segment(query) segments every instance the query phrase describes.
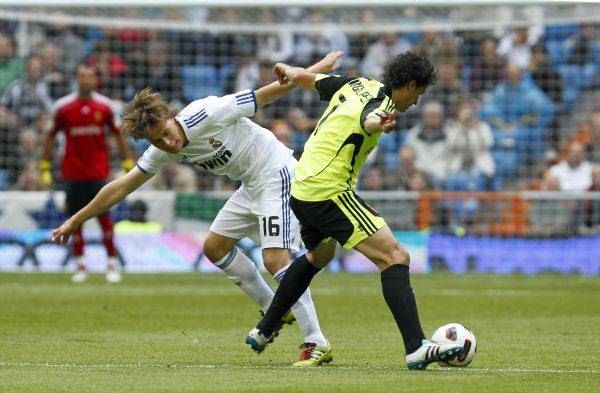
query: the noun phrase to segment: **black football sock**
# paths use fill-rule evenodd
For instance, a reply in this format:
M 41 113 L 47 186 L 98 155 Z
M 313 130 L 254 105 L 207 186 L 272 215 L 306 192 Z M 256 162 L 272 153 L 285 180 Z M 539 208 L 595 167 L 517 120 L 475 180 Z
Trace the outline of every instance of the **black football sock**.
M 280 322 L 283 316 L 287 313 L 309 286 L 312 278 L 321 270 L 311 265 L 304 254 L 294 260 L 287 270 L 280 283 L 274 296 L 270 306 L 262 319 L 256 327 L 267 337 L 271 336 L 276 327 Z
M 422 341 L 425 337 L 420 324 L 417 307 L 413 291 L 410 285 L 409 267 L 401 264 L 396 264 L 389 267 L 381 273 L 382 288 L 385 300 L 395 319 L 403 338 L 406 351 L 407 354 L 412 353 L 422 345 Z

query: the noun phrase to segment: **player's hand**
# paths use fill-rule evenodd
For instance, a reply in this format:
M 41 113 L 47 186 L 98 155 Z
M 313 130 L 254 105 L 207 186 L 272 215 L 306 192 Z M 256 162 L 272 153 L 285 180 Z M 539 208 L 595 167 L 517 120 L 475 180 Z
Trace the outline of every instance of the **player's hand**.
M 340 65 L 339 59 L 343 56 L 344 52 L 340 51 L 332 51 L 325 56 L 319 63 L 321 67 L 321 71 L 318 72 L 322 73 L 327 74 L 339 69 Z
M 380 125 L 383 132 L 387 133 L 393 130 L 396 125 L 395 115 L 391 112 L 383 110 L 380 110 L 375 113 L 380 119 Z
M 40 174 L 39 175 L 39 184 L 44 188 L 50 188 L 53 184 L 53 178 L 51 170 L 52 166 L 48 160 L 40 160 L 39 167 Z
M 289 79 L 286 74 L 287 69 L 291 68 L 287 65 L 283 63 L 277 63 L 274 68 L 273 71 L 275 74 L 279 83 L 282 85 L 289 83 Z
M 77 226 L 69 220 L 68 220 L 59 227 L 53 230 L 51 239 L 53 243 L 60 244 L 66 244 L 70 236 L 74 233 L 77 228 Z
M 135 167 L 136 163 L 133 159 L 129 158 L 123 160 L 121 164 L 122 168 L 125 172 L 128 172 Z

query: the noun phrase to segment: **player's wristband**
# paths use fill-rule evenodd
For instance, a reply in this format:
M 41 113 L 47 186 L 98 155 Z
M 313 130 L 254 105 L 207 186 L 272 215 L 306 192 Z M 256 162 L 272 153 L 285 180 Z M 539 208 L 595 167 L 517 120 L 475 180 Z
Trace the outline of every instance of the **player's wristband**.
M 121 164 L 122 168 L 127 172 L 128 172 L 135 167 L 136 163 L 133 159 L 128 158 L 128 159 L 123 160 Z
M 52 167 L 52 163 L 48 160 L 41 159 L 39 163 L 39 170 L 43 172 L 44 171 L 51 171 Z

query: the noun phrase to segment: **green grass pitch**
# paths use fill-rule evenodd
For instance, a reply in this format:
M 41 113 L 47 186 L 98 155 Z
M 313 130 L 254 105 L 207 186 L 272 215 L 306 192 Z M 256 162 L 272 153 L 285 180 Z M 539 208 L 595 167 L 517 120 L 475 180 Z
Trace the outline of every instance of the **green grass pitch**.
M 474 362 L 466 369 L 446 369 L 433 365 L 426 371 L 408 371 L 405 367 L 401 338 L 381 295 L 379 275 L 323 274 L 314 279 L 312 289 L 322 327 L 334 350 L 334 362 L 318 369 L 295 369 L 288 367 L 299 355 L 298 346 L 303 341 L 296 325 L 284 328 L 279 338 L 261 355 L 254 354 L 244 343 L 246 334 L 258 320 L 258 308 L 222 274 L 125 275 L 122 285 L 108 285 L 98 274 L 85 284 L 70 284 L 68 274 L 0 274 L 0 392 L 387 392 L 596 392 L 600 391 L 600 277 L 543 275 L 534 277 L 473 275 L 456 276 L 444 274 L 412 276 L 424 331 L 430 336 L 436 327 L 448 322 L 462 322 L 473 330 L 478 338 L 479 350 Z

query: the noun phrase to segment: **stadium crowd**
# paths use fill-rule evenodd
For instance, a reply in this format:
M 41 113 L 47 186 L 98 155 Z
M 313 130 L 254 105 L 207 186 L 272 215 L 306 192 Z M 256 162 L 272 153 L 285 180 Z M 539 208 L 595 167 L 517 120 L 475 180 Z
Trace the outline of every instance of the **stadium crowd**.
M 421 105 L 398 117 L 398 131 L 384 135 L 378 149 L 372 155 L 358 187 L 365 190 L 454 191 L 561 190 L 577 191 L 600 190 L 600 24 L 547 25 L 542 30 L 527 26 L 510 27 L 503 35 L 494 35 L 492 31 L 440 31 L 432 27 L 415 33 L 349 34 L 342 32 L 324 11 L 313 11 L 291 16 L 308 25 L 323 25 L 316 33 L 296 33 L 280 28 L 276 34 L 221 33 L 88 27 L 29 22 L 26 46 L 17 47 L 16 22 L 0 21 L 0 190 L 41 190 L 38 171 L 42 140 L 50 122 L 54 102 L 73 90 L 76 66 L 81 63 L 95 66 L 99 79 L 98 91 L 112 99 L 115 112 L 139 90 L 149 85 L 163 94 L 170 102 L 179 107 L 204 96 L 228 94 L 248 88 L 256 88 L 273 80 L 272 67 L 276 61 L 305 66 L 334 49 L 346 52 L 341 73 L 379 78 L 387 61 L 400 52 L 411 51 L 429 58 L 439 71 L 439 82 L 422 98 Z M 324 106 L 312 92 L 295 91 L 257 114 L 254 120 L 269 129 L 299 156 Z M 186 192 L 235 189 L 235 183 L 208 175 L 197 166 L 168 165 L 149 187 Z M 196 21 L 219 21 L 232 25 L 244 22 L 243 15 L 235 10 L 197 10 L 186 15 L 179 11 L 164 11 L 166 19 L 192 18 Z M 256 16 L 262 25 L 287 20 L 273 10 L 261 9 Z M 582 218 L 590 228 L 600 226 L 599 207 L 592 203 Z M 375 23 L 380 16 L 370 9 L 354 14 L 359 23 Z M 148 143 L 130 141 L 134 156 L 142 154 Z M 569 218 L 553 217 L 553 224 L 568 224 Z M 117 176 L 120 165 L 115 153 L 113 168 Z

